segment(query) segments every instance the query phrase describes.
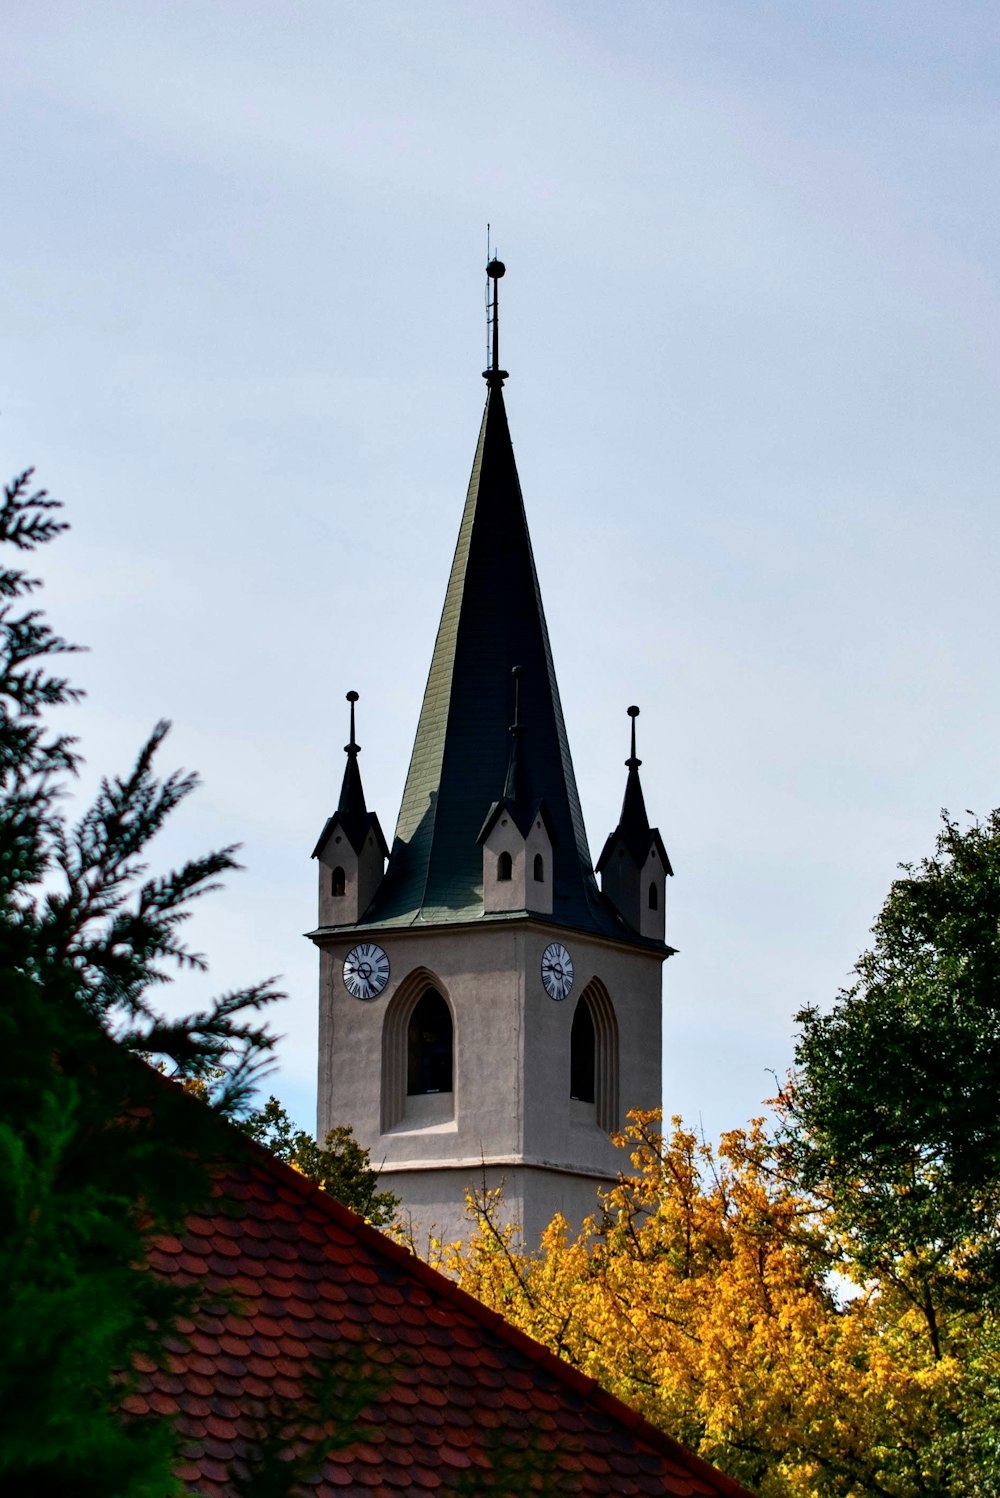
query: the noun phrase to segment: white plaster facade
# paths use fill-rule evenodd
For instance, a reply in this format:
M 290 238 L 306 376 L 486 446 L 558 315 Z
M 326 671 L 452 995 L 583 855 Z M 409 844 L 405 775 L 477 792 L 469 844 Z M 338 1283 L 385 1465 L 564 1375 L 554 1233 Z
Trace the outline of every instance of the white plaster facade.
M 526 1241 L 534 1243 L 557 1209 L 576 1226 L 597 1204 L 597 1187 L 611 1183 L 629 1161 L 608 1137 L 630 1109 L 660 1106 L 661 966 L 665 953 L 575 932 L 526 917 L 476 924 L 321 935 L 320 1059 L 321 1135 L 338 1123 L 349 1123 L 382 1172 L 382 1185 L 398 1195 L 420 1231 L 450 1240 L 468 1231 L 461 1208 L 465 1187 L 504 1183 L 508 1215 L 522 1224 Z M 452 1094 L 406 1096 L 407 1016 L 428 988 L 435 988 L 447 1002 L 453 1020 L 454 1084 Z M 570 1033 L 576 1007 L 586 993 L 597 1020 L 597 1101 L 581 1103 L 570 1098 Z M 390 958 L 390 977 L 384 991 L 374 1000 L 355 999 L 344 985 L 343 959 L 359 939 L 378 942 Z M 550 999 L 539 976 L 542 952 L 554 938 L 568 946 L 574 963 L 574 989 L 562 1003 Z

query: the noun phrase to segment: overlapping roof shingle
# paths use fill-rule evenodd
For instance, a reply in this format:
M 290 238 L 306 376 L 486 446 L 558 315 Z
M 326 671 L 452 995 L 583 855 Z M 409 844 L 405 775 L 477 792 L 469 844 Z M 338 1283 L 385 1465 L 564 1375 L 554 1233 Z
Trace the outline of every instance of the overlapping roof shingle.
M 309 1486 L 318 1495 L 436 1495 L 448 1492 L 509 1491 L 488 1475 L 512 1448 L 557 1474 L 556 1491 L 591 1495 L 672 1495 L 679 1498 L 746 1493 L 604 1391 L 261 1149 L 241 1140 L 233 1157 L 217 1172 L 215 1200 L 188 1221 L 184 1236 L 160 1238 L 151 1253 L 153 1269 L 177 1283 L 196 1283 L 211 1303 L 170 1342 L 167 1367 L 142 1363 L 142 1391 L 128 1396 L 127 1411 L 174 1415 L 183 1438 L 183 1480 L 206 1498 L 229 1498 L 232 1462 L 253 1449 L 262 1413 L 275 1396 L 296 1403 L 316 1359 L 354 1346 L 383 1381 L 362 1417 L 363 1435 L 328 1456 Z

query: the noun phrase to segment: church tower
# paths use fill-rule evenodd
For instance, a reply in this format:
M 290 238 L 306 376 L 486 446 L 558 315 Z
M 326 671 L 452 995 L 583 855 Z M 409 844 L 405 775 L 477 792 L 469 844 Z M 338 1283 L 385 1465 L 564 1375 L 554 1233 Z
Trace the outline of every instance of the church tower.
M 558 1209 L 574 1224 L 596 1207 L 596 1189 L 614 1180 L 624 1161 L 609 1139 L 629 1109 L 658 1107 L 661 1088 L 661 964 L 672 950 L 664 941 L 664 895 L 670 865 L 659 832 L 648 825 L 635 752 L 635 714 L 622 817 L 602 852 L 600 891 L 590 858 L 503 398 L 505 372 L 499 368 L 497 290 L 504 266 L 491 260 L 493 345 L 485 411 L 392 848 L 364 802 L 351 692 L 350 740 L 341 801 L 318 839 L 319 925 L 310 935 L 320 950 L 318 1135 L 348 1122 L 416 1223 L 446 1239 L 464 1235 L 463 1200 L 467 1187 L 503 1184 L 508 1211 L 531 1244 Z

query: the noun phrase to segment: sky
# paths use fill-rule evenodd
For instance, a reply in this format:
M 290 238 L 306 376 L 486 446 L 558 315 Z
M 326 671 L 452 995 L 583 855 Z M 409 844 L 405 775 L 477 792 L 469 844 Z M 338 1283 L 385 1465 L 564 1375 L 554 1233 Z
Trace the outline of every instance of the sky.
M 664 980 L 664 1105 L 713 1138 L 758 1113 L 793 1060 L 796 1012 L 832 1003 L 849 976 L 899 863 L 931 853 L 942 807 L 964 820 L 1000 804 L 997 565 L 1000 20 L 995 4 L 794 0 L 514 0 L 492 8 L 461 1 L 101 0 L 8 0 L 3 22 L 0 432 L 7 475 L 27 466 L 66 504 L 72 531 L 39 559 L 51 622 L 90 650 L 72 664 L 87 701 L 64 716 L 88 759 L 77 793 L 126 768 L 159 717 L 174 722 L 161 765 L 199 770 L 203 784 L 153 846 L 155 868 L 237 841 L 245 870 L 200 906 L 187 935 L 212 968 L 163 992 L 164 1006 L 185 1011 L 215 993 L 281 974 L 279 1069 L 268 1084 L 303 1125 L 314 1122 L 317 982 L 314 843 L 340 789 L 349 689 L 356 689 L 365 792 L 392 836 L 484 401 L 486 225 L 507 268 L 500 306 L 506 401 L 593 856 L 618 818 L 634 701 L 646 802 L 672 857 Z

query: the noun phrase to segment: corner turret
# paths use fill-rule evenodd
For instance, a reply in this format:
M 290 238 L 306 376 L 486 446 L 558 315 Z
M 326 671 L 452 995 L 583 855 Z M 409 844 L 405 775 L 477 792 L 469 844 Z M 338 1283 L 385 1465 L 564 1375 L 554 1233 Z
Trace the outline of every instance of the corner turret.
M 602 890 L 629 925 L 643 937 L 663 942 L 665 934 L 665 881 L 673 873 L 667 853 L 657 828 L 650 828 L 638 771 L 641 763 L 636 754 L 636 720 L 640 708 L 631 705 L 627 710 L 631 721 L 631 754 L 626 763 L 628 774 L 619 822 L 606 841 L 597 864 Z
M 351 690 L 346 696 L 350 706 L 350 742 L 344 747 L 348 757 L 337 809 L 325 824 L 312 856 L 319 860 L 319 925 L 324 926 L 356 924 L 363 916 L 381 883 L 389 850 L 376 815 L 367 810 L 358 761 L 361 746 L 356 742 L 355 706 L 360 694 Z

